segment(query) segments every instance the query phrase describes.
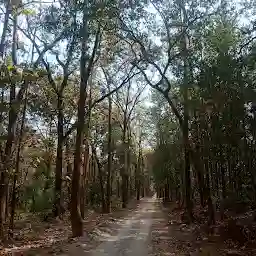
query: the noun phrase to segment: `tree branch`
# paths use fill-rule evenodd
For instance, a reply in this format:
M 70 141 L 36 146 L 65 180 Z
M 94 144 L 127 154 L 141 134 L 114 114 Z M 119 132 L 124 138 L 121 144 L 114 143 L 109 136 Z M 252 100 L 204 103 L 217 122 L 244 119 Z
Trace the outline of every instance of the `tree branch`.
M 95 100 L 92 104 L 92 108 L 97 104 L 102 101 L 106 98 L 110 96 L 112 94 L 116 92 L 121 88 L 135 76 L 139 74 L 141 72 L 137 72 L 130 76 L 129 75 L 123 80 L 121 84 L 111 91 L 103 96 L 97 100 Z
M 171 99 L 170 99 L 169 95 L 169 91 L 164 90 L 159 87 L 161 81 L 160 80 L 157 84 L 153 84 L 148 78 L 144 70 L 137 65 L 137 68 L 140 70 L 144 77 L 147 83 L 153 88 L 160 92 L 165 98 L 170 106 L 180 125 L 182 128 L 183 123 L 183 119 L 178 110 Z
M 256 40 L 256 36 L 253 37 L 240 47 L 240 49 L 238 53 L 239 54 L 241 54 L 242 50 L 250 44 L 255 40 Z
M 117 91 L 123 86 L 131 79 L 135 76 L 139 74 L 141 72 L 134 73 L 134 74 L 130 76 L 131 71 L 133 70 L 134 66 L 133 66 L 130 71 L 126 78 L 125 78 L 119 86 L 114 89 L 97 100 L 94 101 L 91 105 L 90 110 L 96 106 L 94 105 L 96 105 L 102 101 L 109 96 Z M 75 130 L 77 126 L 77 122 L 75 122 L 65 134 L 63 137 L 64 140 L 66 140 L 69 135 Z

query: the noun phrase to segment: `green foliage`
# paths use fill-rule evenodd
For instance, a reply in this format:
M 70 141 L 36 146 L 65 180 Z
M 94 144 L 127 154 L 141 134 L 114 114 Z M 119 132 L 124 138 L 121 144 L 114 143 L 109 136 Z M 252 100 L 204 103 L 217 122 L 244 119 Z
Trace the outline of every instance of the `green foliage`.
M 32 173 L 30 178 L 32 182 L 29 183 L 24 189 L 23 194 L 20 200 L 25 205 L 27 210 L 33 212 L 40 212 L 47 211 L 52 208 L 53 201 L 54 181 L 53 173 L 46 158 L 36 161 L 35 162 L 35 171 Z
M 36 15 L 36 11 L 35 10 L 26 8 L 27 9 L 24 9 L 19 13 L 24 15 L 27 16 L 32 16 Z
M 101 203 L 101 195 L 100 186 L 99 182 L 92 182 L 89 186 L 89 198 L 91 205 L 95 207 L 95 206 L 99 206 Z

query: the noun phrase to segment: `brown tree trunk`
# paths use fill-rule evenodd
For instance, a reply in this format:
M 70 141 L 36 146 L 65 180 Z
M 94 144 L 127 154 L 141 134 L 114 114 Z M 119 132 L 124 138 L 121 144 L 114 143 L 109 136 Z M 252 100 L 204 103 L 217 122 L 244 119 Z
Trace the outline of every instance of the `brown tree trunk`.
M 118 176 L 117 181 L 117 195 L 119 199 L 120 197 L 120 181 Z
M 58 120 L 57 131 L 58 135 L 57 148 L 56 165 L 55 176 L 55 199 L 53 207 L 53 211 L 54 217 L 60 216 L 63 211 L 64 208 L 62 204 L 62 180 L 63 160 L 63 151 L 64 137 L 63 139 L 64 133 L 63 135 L 64 129 L 64 125 L 63 104 L 63 90 L 60 90 L 58 94 L 58 100 L 57 104 L 58 114 Z
M 143 199 L 145 195 L 144 182 L 144 180 L 142 183 L 141 190 L 141 195 Z
M 184 175 L 185 195 L 185 199 L 187 215 L 189 221 L 190 223 L 193 219 L 192 207 L 191 194 L 191 186 L 190 167 L 190 156 L 189 151 L 188 132 L 188 121 L 187 96 L 187 90 L 185 87 L 184 94 L 184 115 L 183 132 L 183 136 L 184 156 Z
M 123 173 L 122 176 L 122 208 L 126 208 L 127 207 L 128 199 L 128 175 L 125 173 Z
M 98 164 L 99 178 L 100 184 L 101 194 L 101 198 L 102 212 L 105 213 L 107 212 L 106 205 L 105 193 L 103 176 L 102 169 Z
M 221 148 L 221 145 L 220 147 L 220 160 L 219 165 L 221 177 L 221 181 L 222 193 L 222 199 L 225 199 L 226 197 L 226 184 L 225 173 L 225 169 L 224 162 L 222 158 L 223 158 L 223 152 Z
M 81 215 L 84 220 L 85 214 L 86 196 L 86 192 L 85 194 L 86 188 L 86 181 L 88 177 L 87 176 L 88 169 L 89 151 L 89 147 L 87 143 L 86 142 L 84 153 L 83 170 L 82 178 L 81 182 L 81 186 L 80 207 Z
M 169 194 L 169 188 L 167 180 L 164 187 L 164 202 L 169 202 L 170 201 Z
M 79 203 L 80 208 L 81 218 L 84 219 L 85 217 L 85 197 L 86 199 L 85 192 L 85 171 L 83 167 L 83 171 L 81 175 L 81 179 L 80 192 L 80 205 Z
M 66 174 L 69 178 L 66 184 L 67 184 L 68 200 L 68 209 L 70 212 L 71 208 L 71 185 L 70 181 L 72 178 L 72 165 L 70 157 L 70 141 L 68 137 L 65 143 L 66 165 Z
M 80 212 L 79 201 L 80 177 L 81 159 L 81 155 L 82 151 L 81 146 L 83 141 L 84 133 L 85 111 L 86 90 L 88 77 L 87 78 L 88 73 L 81 76 L 80 89 L 80 96 L 78 106 L 78 119 L 76 139 L 75 147 L 74 160 L 74 165 L 72 179 L 71 202 L 71 216 L 72 232 L 74 237 L 81 236 L 83 235 L 83 225 Z M 85 54 L 81 56 L 81 69 L 85 69 L 86 56 Z
M 110 95 L 108 98 L 109 104 L 108 123 L 108 157 L 107 176 L 107 182 L 106 201 L 106 212 L 108 212 L 108 214 L 111 210 L 111 202 L 112 190 L 111 186 L 112 172 L 112 134 L 112 100 Z M 110 93 L 110 86 L 108 89 Z
M 138 161 L 135 172 L 135 176 L 136 190 L 136 194 L 137 200 L 140 200 L 141 194 L 141 176 L 142 160 L 142 154 L 141 141 L 141 137 L 140 135 L 139 144 L 139 152 Z
M 74 237 L 81 236 L 83 235 L 83 225 L 80 212 L 79 201 L 80 176 L 81 160 L 81 146 L 83 139 L 83 129 L 84 123 L 85 117 L 84 119 L 85 111 L 84 112 L 85 104 L 85 93 L 83 81 L 81 81 L 80 92 L 80 97 L 78 107 L 78 119 L 79 121 L 77 127 L 77 131 L 75 147 L 74 160 L 74 165 L 72 178 L 71 201 L 71 218 L 72 232 Z
M 74 160 L 74 164 L 72 180 L 71 205 L 71 220 L 72 232 L 74 237 L 81 236 L 83 235 L 83 224 L 80 212 L 79 202 L 80 178 L 81 158 L 81 154 L 82 150 L 81 146 L 84 141 L 84 134 L 85 112 L 85 107 L 87 92 L 87 87 L 89 76 L 90 76 L 97 48 L 98 47 L 99 33 L 97 33 L 92 54 L 88 61 L 88 41 L 89 37 L 88 28 L 88 1 L 86 0 L 83 4 L 83 11 L 82 26 L 81 47 L 80 70 L 80 88 L 78 106 L 77 119 L 76 140 L 75 145 Z
M 12 194 L 11 203 L 11 212 L 9 228 L 9 233 L 10 237 L 13 237 L 14 221 L 16 204 L 17 196 L 16 185 L 18 180 L 20 169 L 20 156 L 22 144 L 23 132 L 25 123 L 27 104 L 27 89 L 25 95 L 25 100 L 24 104 L 22 117 L 20 129 L 18 144 L 17 152 L 16 157 L 16 161 L 15 172 L 13 178 Z
M 21 88 L 16 97 L 16 88 L 15 84 L 11 84 L 10 89 L 10 107 L 8 121 L 8 129 L 7 138 L 6 142 L 5 147 L 1 161 L 0 174 L 0 237 L 3 237 L 4 235 L 3 227 L 5 219 L 6 204 L 8 203 L 8 198 L 6 198 L 8 194 L 9 182 L 9 173 L 10 165 L 12 154 L 12 149 L 14 141 L 15 133 L 15 127 L 18 116 L 19 111 L 21 102 L 23 100 L 24 94 L 28 86 L 28 82 L 24 82 L 23 88 Z M 17 17 L 18 16 L 14 15 L 13 32 L 12 56 L 13 65 L 16 66 L 17 64 L 16 50 L 17 44 Z
M 208 225 L 215 224 L 215 213 L 212 201 L 211 192 L 210 184 L 209 167 L 209 162 L 207 158 L 205 159 L 205 163 L 206 181 L 206 194 L 208 210 L 208 215 L 209 219 L 208 221 Z
M 200 155 L 202 155 L 203 151 L 197 148 L 193 151 L 191 148 L 191 157 L 193 160 L 194 170 L 195 168 L 197 178 L 199 194 L 200 196 L 200 203 L 202 207 L 205 207 L 205 203 L 204 192 L 205 188 L 204 173 L 203 169 L 204 170 L 202 161 L 200 157 Z M 200 139 L 198 138 L 197 138 L 198 140 Z
M 205 207 L 204 194 L 204 185 L 203 176 L 200 170 L 198 170 L 197 173 L 198 180 L 199 190 L 200 199 L 200 203 L 202 207 Z
M 136 185 L 137 183 L 136 188 L 136 196 L 137 200 L 140 200 L 140 191 L 141 193 L 140 189 L 141 191 L 141 186 L 139 178 L 138 180 L 137 178 Z
M 103 168 L 96 154 L 96 151 L 93 147 L 93 155 L 96 161 L 98 169 L 98 175 L 100 183 L 101 197 L 102 212 L 105 213 L 106 213 L 106 207 L 105 190 L 105 186 L 103 178 L 103 170 L 102 170 Z
M 123 143 L 123 154 L 124 159 L 122 171 L 121 175 L 122 179 L 122 186 L 121 184 L 122 190 L 122 208 L 126 208 L 127 207 L 128 199 L 128 176 L 127 155 L 128 151 L 126 139 L 127 125 L 126 117 L 125 116 L 123 135 L 123 139 L 122 137 Z M 126 114 L 124 115 L 126 116 Z
M 86 114 L 87 116 L 85 132 L 85 136 L 84 143 L 85 148 L 84 152 L 83 173 L 80 192 L 81 193 L 80 202 L 80 209 L 82 218 L 84 219 L 85 215 L 85 207 L 87 203 L 86 202 L 88 201 L 86 191 L 88 191 L 88 180 L 90 177 L 90 169 L 89 150 L 89 142 L 90 132 L 91 118 L 92 98 L 92 78 L 91 80 L 89 89 L 88 102 L 88 110 Z

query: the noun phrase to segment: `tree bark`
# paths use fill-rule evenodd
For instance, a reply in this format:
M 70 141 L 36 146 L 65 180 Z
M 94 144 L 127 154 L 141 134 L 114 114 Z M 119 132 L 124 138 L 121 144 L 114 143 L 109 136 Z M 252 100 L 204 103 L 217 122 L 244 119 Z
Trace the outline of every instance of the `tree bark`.
M 77 116 L 78 118 L 76 138 L 75 146 L 74 161 L 74 165 L 72 179 L 71 202 L 71 218 L 72 232 L 74 237 L 83 236 L 83 225 L 80 212 L 79 201 L 80 178 L 81 158 L 81 153 L 82 151 L 81 146 L 83 141 L 84 135 L 85 110 L 86 94 L 87 85 L 89 74 L 86 70 L 86 64 L 87 60 L 86 57 L 88 34 L 85 38 L 85 35 L 82 42 L 82 47 L 80 65 L 81 72 L 80 91 L 79 96 L 80 94 L 78 105 L 78 112 Z M 87 17 L 84 16 L 88 15 L 84 9 L 83 20 L 83 26 L 86 31 L 83 33 L 88 33 L 87 30 Z
M 164 191 L 164 202 L 169 202 L 170 201 L 169 192 L 169 188 L 168 181 L 165 182 Z
M 215 224 L 215 213 L 212 201 L 211 192 L 210 184 L 209 167 L 209 162 L 208 158 L 205 159 L 205 163 L 206 181 L 206 194 L 208 210 L 208 225 Z
M 70 179 L 71 181 L 72 177 L 72 165 L 70 157 L 70 141 L 71 140 L 67 139 L 65 145 L 66 143 L 66 171 L 67 175 Z M 67 187 L 68 195 L 68 210 L 71 211 L 71 191 L 72 191 L 70 182 L 67 182 L 68 188 Z
M 225 199 L 226 197 L 226 183 L 225 172 L 225 168 L 223 158 L 223 151 L 221 145 L 219 148 L 220 152 L 220 156 L 219 167 L 220 165 L 219 169 L 220 168 L 221 179 L 222 195 L 222 199 Z
M 108 109 L 109 110 L 108 117 L 108 157 L 107 176 L 107 183 L 106 202 L 106 212 L 108 212 L 108 214 L 111 210 L 111 202 L 112 190 L 111 186 L 112 174 L 112 157 L 113 159 L 112 152 L 112 100 L 110 95 L 108 98 L 109 107 L 108 105 Z M 110 88 L 108 85 L 108 90 L 110 93 Z
M 123 154 L 124 159 L 122 171 L 121 175 L 122 179 L 122 186 L 121 184 L 122 190 L 122 208 L 126 208 L 127 207 L 128 199 L 128 178 L 127 161 L 127 147 L 126 136 L 127 128 L 126 113 L 125 115 L 123 135 L 123 139 L 122 137 L 123 143 Z
M 184 110 L 184 117 L 182 130 L 183 132 L 183 137 L 184 157 L 184 176 L 185 190 L 185 194 L 186 210 L 188 215 L 189 221 L 193 220 L 192 206 L 191 195 L 191 190 L 190 159 L 190 152 L 189 137 L 188 123 L 189 119 L 188 106 L 188 77 L 187 64 L 185 59 L 184 61 L 184 85 L 183 94 L 184 106 L 183 104 Z M 186 40 L 188 39 L 183 39 Z
M 81 216 L 84 220 L 85 214 L 86 197 L 85 193 L 86 185 L 86 181 L 88 177 L 87 176 L 88 167 L 89 153 L 89 147 L 87 143 L 86 142 L 84 153 L 83 170 L 81 185 L 81 191 L 80 204 L 80 208 Z
M 137 200 L 140 200 L 140 196 L 142 196 L 140 194 L 141 186 L 139 178 L 136 183 L 137 183 L 136 190 L 136 196 Z
M 136 182 L 135 180 L 136 188 L 136 196 L 137 200 L 140 200 L 141 194 L 141 145 L 140 147 L 141 143 L 141 139 L 139 142 L 139 151 L 138 162 L 136 168 L 135 176 Z
M 19 177 L 20 169 L 20 155 L 21 151 L 23 134 L 25 122 L 27 105 L 27 89 L 25 95 L 25 100 L 24 104 L 22 117 L 20 129 L 18 144 L 17 152 L 16 157 L 16 161 L 15 172 L 13 178 L 12 194 L 11 205 L 11 212 L 9 228 L 9 233 L 10 237 L 13 237 L 14 222 L 15 212 L 17 197 L 16 185 Z
M 63 103 L 63 90 L 60 90 L 58 94 L 57 106 L 58 112 L 58 120 L 57 131 L 58 135 L 57 148 L 56 165 L 55 176 L 55 199 L 53 207 L 53 211 L 54 217 L 56 217 L 60 216 L 63 211 L 64 208 L 62 204 L 62 180 L 63 160 L 63 151 L 64 141 L 63 137 L 64 129 L 64 124 Z
M 74 237 L 81 236 L 83 235 L 83 224 L 82 222 L 79 204 L 80 177 L 81 159 L 81 154 L 82 150 L 81 146 L 84 141 L 84 134 L 85 112 L 85 107 L 87 92 L 87 88 L 88 80 L 90 76 L 98 46 L 99 36 L 100 30 L 98 30 L 95 39 L 93 50 L 89 60 L 87 56 L 89 35 L 88 28 L 88 1 L 86 0 L 84 3 L 83 9 L 82 34 L 80 66 L 80 88 L 78 105 L 77 122 L 76 137 L 74 157 L 74 164 L 72 180 L 71 205 L 71 220 L 72 232 Z
M 6 11 L 4 17 L 3 31 L 2 33 L 0 45 L 0 57 L 2 57 L 2 59 L 4 55 L 5 45 L 6 38 L 8 27 L 9 17 L 11 13 L 10 2 L 11 1 L 7 1 L 6 7 Z
M 188 95 L 189 80 L 188 49 L 188 36 L 186 31 L 181 31 L 184 33 L 183 42 L 183 63 L 184 67 L 183 88 L 182 92 L 183 98 L 183 110 L 184 108 L 183 115 L 184 115 L 182 128 L 183 134 L 184 157 L 184 163 L 185 195 L 186 209 L 188 216 L 189 221 L 190 223 L 193 219 L 192 207 L 191 194 L 191 190 L 190 159 L 190 155 L 189 132 L 189 124 Z M 182 19 L 185 24 L 187 24 L 188 20 L 186 11 L 185 6 L 183 1 L 180 1 L 179 5 L 182 13 Z
M 82 236 L 83 234 L 83 225 L 80 212 L 79 201 L 80 176 L 81 160 L 81 146 L 83 139 L 83 132 L 85 117 L 85 100 L 86 94 L 85 96 L 86 80 L 85 82 L 83 78 L 81 78 L 80 91 L 80 96 L 78 106 L 78 120 L 76 140 L 75 146 L 74 161 L 74 165 L 72 178 L 71 201 L 71 218 L 72 232 L 74 237 Z
M 8 115 L 8 119 L 7 138 L 6 142 L 5 147 L 1 161 L 0 174 L 0 237 L 4 236 L 3 226 L 5 219 L 6 202 L 7 204 L 9 199 L 6 199 L 8 190 L 9 182 L 9 175 L 10 163 L 12 155 L 12 150 L 14 141 L 15 133 L 15 128 L 22 99 L 23 101 L 24 94 L 27 89 L 28 84 L 26 80 L 16 96 L 16 85 L 11 83 L 10 88 L 10 109 Z M 17 17 L 15 14 L 14 18 L 13 31 L 12 57 L 14 67 L 17 65 L 16 51 L 17 43 Z
M 122 208 L 126 208 L 127 207 L 128 199 L 128 175 L 125 173 L 123 173 L 122 176 L 122 187 L 121 185 L 122 189 Z

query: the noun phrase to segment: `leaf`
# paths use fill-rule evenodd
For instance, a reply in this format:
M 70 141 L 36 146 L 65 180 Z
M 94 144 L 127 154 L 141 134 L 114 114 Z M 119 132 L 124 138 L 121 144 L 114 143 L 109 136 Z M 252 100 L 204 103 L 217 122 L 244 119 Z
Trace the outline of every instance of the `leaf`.
M 8 65 L 7 68 L 9 71 L 13 70 L 14 66 L 12 65 Z
M 28 16 L 32 16 L 36 14 L 36 11 L 31 9 L 23 9 L 21 12 L 21 14 Z

